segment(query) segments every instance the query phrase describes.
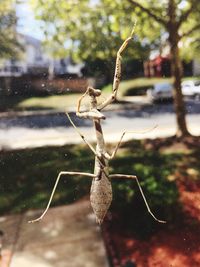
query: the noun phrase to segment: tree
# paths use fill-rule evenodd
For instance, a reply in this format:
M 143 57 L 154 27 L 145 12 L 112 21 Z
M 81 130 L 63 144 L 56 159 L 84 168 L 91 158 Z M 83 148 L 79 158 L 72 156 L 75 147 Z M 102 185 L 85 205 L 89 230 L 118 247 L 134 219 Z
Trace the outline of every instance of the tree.
M 58 1 L 54 0 L 49 1 L 41 0 L 33 1 L 35 6 L 37 17 L 45 22 L 44 27 L 48 41 L 56 47 L 55 52 L 63 55 L 72 50 L 76 57 L 90 62 L 95 59 L 106 62 L 104 72 L 108 74 L 111 80 L 113 73 L 113 65 L 115 62 L 116 52 L 121 42 L 128 34 L 136 17 L 138 17 L 138 21 L 134 43 L 134 49 L 127 49 L 125 56 L 125 60 L 128 58 L 138 58 L 143 59 L 148 56 L 150 49 L 160 46 L 160 40 L 163 33 L 168 33 L 168 39 L 170 47 L 171 63 L 171 68 L 174 79 L 174 101 L 177 124 L 177 136 L 185 136 L 189 135 L 185 118 L 186 112 L 181 89 L 182 66 L 180 56 L 179 43 L 189 36 L 194 35 L 200 28 L 199 20 L 200 0 L 164 0 L 160 1 L 148 0 L 144 1 L 128 0 L 124 1 L 118 0 L 100 0 L 96 1 L 86 0 L 76 0 L 70 1 L 62 0 Z
M 123 41 L 130 33 L 134 20 L 131 21 L 130 17 L 124 17 L 124 11 L 127 5 L 119 4 L 123 7 L 118 8 L 117 4 L 110 1 L 96 1 L 84 0 L 70 1 L 62 0 L 58 1 L 54 0 L 50 1 L 39 0 L 37 1 L 32 1 L 35 9 L 36 17 L 43 22 L 43 30 L 46 35 L 46 43 L 54 52 L 54 56 L 61 57 L 69 55 L 73 57 L 74 60 L 82 60 L 93 67 L 93 75 L 96 73 L 100 75 L 104 73 L 107 77 L 107 81 L 111 82 L 113 78 L 115 60 L 116 58 L 116 52 Z M 134 46 L 126 51 L 124 60 L 132 59 L 136 59 L 140 60 L 144 59 L 149 55 L 150 47 L 149 43 L 141 43 L 137 37 L 134 41 Z M 117 7 L 117 12 L 113 12 Z
M 1 0 L 0 11 L 0 57 L 2 58 L 6 58 L 15 57 L 17 53 L 19 46 L 16 35 L 16 25 L 17 21 L 14 6 L 14 1 L 10 0 Z
M 127 0 L 134 8 L 138 8 L 147 14 L 151 18 L 161 25 L 168 34 L 168 39 L 170 47 L 171 65 L 171 71 L 174 78 L 174 102 L 176 114 L 177 126 L 177 136 L 185 136 L 190 135 L 187 128 L 185 117 L 186 112 L 181 89 L 182 67 L 180 56 L 179 45 L 180 41 L 184 38 L 198 31 L 200 32 L 200 24 L 198 19 L 200 12 L 200 4 L 199 0 L 190 0 L 186 1 L 170 0 L 162 1 L 160 5 L 155 6 L 155 1 L 147 0 L 145 6 L 142 2 L 133 0 Z M 191 27 L 188 22 L 191 17 L 192 20 Z

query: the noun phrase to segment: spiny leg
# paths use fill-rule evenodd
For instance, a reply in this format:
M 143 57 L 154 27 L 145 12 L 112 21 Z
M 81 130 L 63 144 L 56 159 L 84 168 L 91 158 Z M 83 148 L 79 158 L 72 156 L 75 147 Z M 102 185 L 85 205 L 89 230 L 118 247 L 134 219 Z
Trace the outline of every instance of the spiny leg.
M 121 55 L 126 48 L 128 44 L 133 37 L 134 32 L 136 24 L 136 22 L 135 20 L 134 26 L 130 35 L 123 43 L 119 49 L 117 53 L 116 63 L 115 70 L 113 85 L 112 93 L 111 96 L 106 99 L 98 108 L 98 110 L 101 110 L 107 106 L 111 103 L 116 99 L 117 91 L 120 83 L 121 75 L 121 61 L 122 57 Z
M 82 139 L 88 146 L 94 154 L 99 160 L 100 163 L 103 167 L 103 164 L 101 162 L 101 155 L 99 155 L 90 143 L 86 140 L 84 136 L 79 130 L 73 122 L 69 114 L 67 112 L 66 115 L 67 115 L 70 122 L 74 128 L 80 136 Z
M 112 174 L 114 175 L 109 175 L 109 178 L 122 178 L 135 179 L 136 181 L 142 196 L 148 211 L 153 218 L 160 223 L 166 223 L 166 221 L 161 220 L 157 219 L 153 213 L 152 212 L 149 206 L 143 191 L 138 179 L 137 176 L 132 175 L 116 174 Z
M 121 144 L 122 140 L 125 135 L 125 134 L 130 133 L 144 134 L 155 129 L 157 126 L 156 124 L 155 126 L 149 129 L 142 131 L 124 131 L 121 136 L 119 141 L 116 146 L 113 152 L 109 158 L 109 159 L 113 159 L 115 156 Z
M 88 146 L 94 154 L 96 157 L 97 155 L 97 154 L 95 150 L 91 144 L 87 141 L 82 133 L 81 133 L 72 120 L 69 114 L 66 112 L 66 114 L 70 122 L 76 131 L 82 139 Z
M 59 181 L 62 175 L 76 175 L 87 176 L 93 178 L 96 176 L 93 174 L 81 172 L 73 172 L 61 171 L 58 175 L 56 179 L 56 181 L 53 188 L 49 201 L 46 208 L 40 217 L 36 219 L 29 221 L 29 223 L 33 223 L 41 220 L 47 212 L 48 210 L 54 195 L 56 189 Z

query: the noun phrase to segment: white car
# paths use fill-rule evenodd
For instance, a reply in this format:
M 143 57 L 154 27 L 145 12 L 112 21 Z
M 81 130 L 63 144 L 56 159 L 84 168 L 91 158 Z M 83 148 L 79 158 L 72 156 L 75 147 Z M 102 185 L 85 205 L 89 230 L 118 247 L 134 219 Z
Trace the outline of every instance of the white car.
M 168 83 L 164 82 L 166 83 L 159 83 L 154 85 L 153 89 L 148 89 L 147 92 L 147 96 L 151 99 L 149 100 L 156 101 L 172 99 L 173 98 L 173 94 L 172 92 L 173 88 L 172 84 Z
M 196 99 L 200 99 L 200 80 L 189 80 L 187 81 L 183 81 L 181 85 L 182 87 L 182 94 L 185 96 L 190 96 L 195 98 Z

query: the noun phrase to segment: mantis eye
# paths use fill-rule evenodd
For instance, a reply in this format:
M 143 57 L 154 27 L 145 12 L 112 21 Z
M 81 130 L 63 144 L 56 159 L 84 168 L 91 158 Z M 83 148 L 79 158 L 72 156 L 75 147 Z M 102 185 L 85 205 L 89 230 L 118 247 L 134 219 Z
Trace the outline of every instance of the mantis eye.
M 97 89 L 95 89 L 95 93 L 94 91 L 96 97 L 100 96 L 101 94 L 101 90 Z

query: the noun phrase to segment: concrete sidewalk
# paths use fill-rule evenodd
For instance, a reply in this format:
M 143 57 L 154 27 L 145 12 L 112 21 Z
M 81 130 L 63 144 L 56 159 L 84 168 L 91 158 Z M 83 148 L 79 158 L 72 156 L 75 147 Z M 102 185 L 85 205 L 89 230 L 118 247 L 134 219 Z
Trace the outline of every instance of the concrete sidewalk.
M 109 266 L 103 240 L 101 236 L 100 228 L 96 223 L 90 205 L 89 201 L 82 201 L 71 205 L 55 208 L 51 208 L 44 219 L 40 222 L 33 224 L 27 224 L 28 220 L 38 217 L 41 213 L 41 211 L 34 211 L 19 215 L 15 215 L 0 217 L 0 230 L 4 231 L 3 250 L 11 254 L 11 267 L 84 267 L 107 267 Z

